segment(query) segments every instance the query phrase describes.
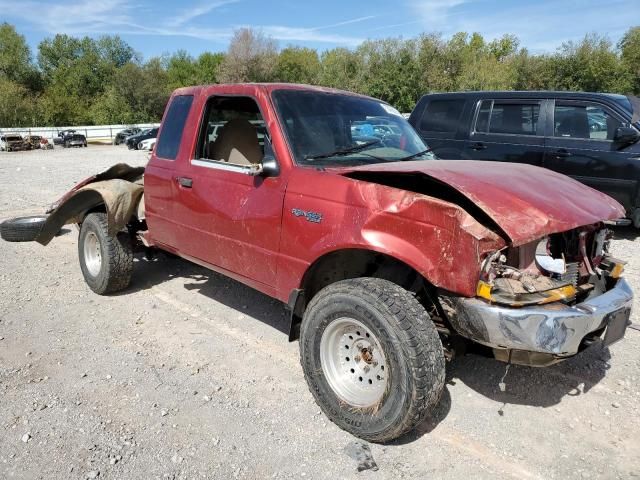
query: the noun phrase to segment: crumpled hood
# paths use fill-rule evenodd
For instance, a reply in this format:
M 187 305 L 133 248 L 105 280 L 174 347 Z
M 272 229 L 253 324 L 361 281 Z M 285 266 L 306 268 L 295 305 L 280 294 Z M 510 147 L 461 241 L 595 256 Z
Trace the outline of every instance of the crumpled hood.
M 370 165 L 351 168 L 348 172 L 367 172 L 403 174 L 422 174 L 437 180 L 455 189 L 479 207 L 507 234 L 514 245 L 525 244 L 549 234 L 570 230 L 577 227 L 625 217 L 625 209 L 612 198 L 568 177 L 546 169 L 525 164 L 463 160 L 434 160 Z M 423 193 L 428 195 L 428 186 Z

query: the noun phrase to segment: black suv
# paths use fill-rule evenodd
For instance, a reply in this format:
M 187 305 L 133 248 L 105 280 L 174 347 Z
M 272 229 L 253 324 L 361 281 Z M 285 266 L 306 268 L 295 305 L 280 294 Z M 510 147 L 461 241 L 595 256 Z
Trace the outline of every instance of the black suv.
M 626 209 L 635 226 L 640 228 L 640 132 L 640 98 L 612 94 L 539 91 L 541 92 L 472 92 L 424 95 L 411 114 L 409 121 L 439 158 L 486 160 L 526 163 L 547 168 L 567 175 L 609 195 L 619 201 Z

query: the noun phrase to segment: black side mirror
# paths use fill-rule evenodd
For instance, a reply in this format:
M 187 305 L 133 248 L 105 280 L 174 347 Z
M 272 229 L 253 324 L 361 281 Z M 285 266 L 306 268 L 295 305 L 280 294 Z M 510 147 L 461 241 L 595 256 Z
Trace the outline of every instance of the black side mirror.
M 621 146 L 626 146 L 637 142 L 640 138 L 640 133 L 635 128 L 628 126 L 621 126 L 616 129 L 613 141 L 617 144 Z
M 264 154 L 261 165 L 262 169 L 260 174 L 265 177 L 274 177 L 278 176 L 280 172 L 278 163 L 269 138 L 266 134 L 264 137 Z

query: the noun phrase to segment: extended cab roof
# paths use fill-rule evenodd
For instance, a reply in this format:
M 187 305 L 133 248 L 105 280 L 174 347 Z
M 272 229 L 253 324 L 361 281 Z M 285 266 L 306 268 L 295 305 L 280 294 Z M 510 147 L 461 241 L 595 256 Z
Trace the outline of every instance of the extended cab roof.
M 252 86 L 256 92 L 270 93 L 276 90 L 304 90 L 331 93 L 367 98 L 373 98 L 367 96 L 352 92 L 331 88 L 305 84 L 281 83 L 236 83 L 234 84 L 222 84 L 194 86 L 181 88 L 174 91 L 173 95 L 197 94 L 205 90 L 213 92 L 219 91 L 228 94 L 231 89 L 238 88 L 245 89 Z

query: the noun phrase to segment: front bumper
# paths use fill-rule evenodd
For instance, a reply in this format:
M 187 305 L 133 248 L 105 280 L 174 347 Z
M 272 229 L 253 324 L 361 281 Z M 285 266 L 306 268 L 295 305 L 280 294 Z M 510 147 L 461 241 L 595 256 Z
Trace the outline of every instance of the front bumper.
M 612 343 L 623 337 L 629 322 L 633 293 L 627 282 L 621 278 L 609 291 L 574 306 L 568 306 L 560 303 L 520 308 L 510 308 L 488 303 L 477 298 L 451 298 L 455 312 L 450 321 L 459 334 L 481 344 L 500 350 L 522 351 L 550 355 L 555 358 L 571 356 L 577 353 L 586 337 L 595 332 L 604 333 L 605 343 Z

